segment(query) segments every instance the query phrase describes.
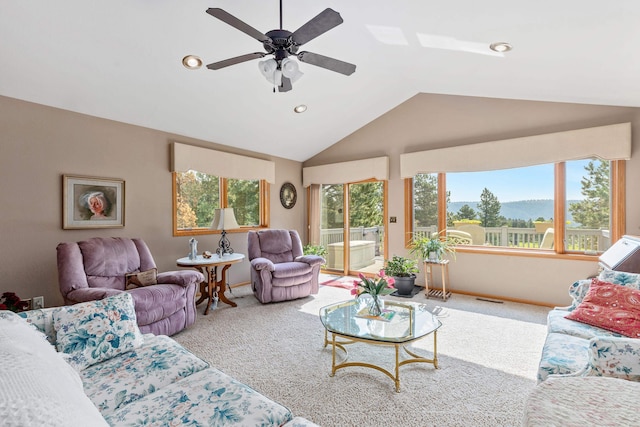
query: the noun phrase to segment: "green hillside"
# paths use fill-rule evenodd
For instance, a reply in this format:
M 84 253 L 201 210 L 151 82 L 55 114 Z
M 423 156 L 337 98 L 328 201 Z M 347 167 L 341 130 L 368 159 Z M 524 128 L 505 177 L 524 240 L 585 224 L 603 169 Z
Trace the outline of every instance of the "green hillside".
M 552 199 L 544 199 L 542 200 L 527 200 L 508 202 L 501 202 L 501 208 L 500 215 L 512 219 L 535 220 L 540 217 L 547 219 L 553 218 L 554 202 Z M 465 203 L 478 212 L 477 206 L 479 202 L 451 202 L 448 207 L 448 211 L 456 213 Z M 571 213 L 566 212 L 566 220 L 572 221 Z M 567 202 L 567 207 L 573 202 L 578 202 L 575 200 Z

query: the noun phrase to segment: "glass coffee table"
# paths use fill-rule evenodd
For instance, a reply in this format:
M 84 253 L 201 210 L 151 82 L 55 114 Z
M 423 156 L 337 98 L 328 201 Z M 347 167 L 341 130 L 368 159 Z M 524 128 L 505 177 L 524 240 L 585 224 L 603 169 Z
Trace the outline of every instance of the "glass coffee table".
M 366 296 L 360 298 L 334 304 L 321 308 L 319 313 L 320 319 L 325 328 L 324 347 L 331 343 L 332 349 L 332 368 L 330 376 L 334 376 L 336 371 L 343 368 L 357 366 L 370 368 L 380 371 L 395 381 L 396 392 L 400 392 L 400 375 L 399 368 L 404 365 L 412 363 L 429 363 L 438 369 L 437 352 L 437 331 L 442 324 L 428 309 L 426 305 L 417 303 L 384 300 L 384 310 L 393 312 L 389 319 L 369 316 L 366 312 L 367 302 Z M 395 374 L 375 364 L 363 362 L 348 362 L 348 355 L 345 345 L 360 342 L 375 345 L 395 347 Z M 425 358 L 407 349 L 406 345 L 423 338 L 433 333 L 434 346 L 432 359 Z M 345 352 L 345 359 L 340 363 L 336 365 L 336 347 Z M 400 357 L 400 347 L 406 352 L 409 357 Z M 330 332 L 332 339 L 327 338 Z

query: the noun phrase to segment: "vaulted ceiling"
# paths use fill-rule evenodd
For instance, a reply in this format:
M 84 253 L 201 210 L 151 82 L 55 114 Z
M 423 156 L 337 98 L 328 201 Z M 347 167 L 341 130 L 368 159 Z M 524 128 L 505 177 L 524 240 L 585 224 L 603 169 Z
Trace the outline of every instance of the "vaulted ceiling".
M 0 7 L 0 95 L 19 99 L 299 161 L 310 158 L 419 92 L 640 107 L 640 3 L 636 0 L 597 1 L 591 0 L 486 1 L 378 0 L 283 0 L 283 28 L 293 31 L 328 7 L 340 13 L 345 22 L 304 45 L 302 49 L 356 64 L 356 72 L 348 77 L 309 64 L 299 63 L 304 76 L 287 93 L 273 93 L 273 86 L 258 72 L 258 59 L 218 70 L 184 68 L 180 60 L 187 54 L 199 55 L 206 64 L 264 49 L 258 41 L 205 13 L 209 7 L 221 8 L 263 33 L 279 27 L 279 1 L 265 0 L 116 0 L 105 2 L 92 0 L 24 1 L 3 1 Z M 502 41 L 513 44 L 513 51 L 499 55 L 489 49 L 490 43 Z M 302 103 L 309 109 L 298 115 L 292 109 Z

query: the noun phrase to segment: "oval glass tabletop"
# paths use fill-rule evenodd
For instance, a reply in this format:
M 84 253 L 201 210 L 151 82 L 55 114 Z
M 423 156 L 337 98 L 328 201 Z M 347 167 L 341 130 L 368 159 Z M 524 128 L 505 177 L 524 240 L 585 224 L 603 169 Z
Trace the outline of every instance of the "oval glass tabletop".
M 442 324 L 431 312 L 425 304 L 384 300 L 383 315 L 379 317 L 370 316 L 367 310 L 368 300 L 366 296 L 330 305 L 320 309 L 320 319 L 327 331 L 333 333 L 348 337 L 376 341 L 380 341 L 392 343 L 405 343 L 421 338 L 437 330 Z

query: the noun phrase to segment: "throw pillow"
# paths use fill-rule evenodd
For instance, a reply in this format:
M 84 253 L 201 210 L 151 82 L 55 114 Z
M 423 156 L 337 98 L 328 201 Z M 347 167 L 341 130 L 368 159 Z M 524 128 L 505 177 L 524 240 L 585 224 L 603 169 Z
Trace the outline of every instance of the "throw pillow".
M 126 289 L 151 285 L 157 284 L 157 268 L 153 268 L 142 272 L 129 273 L 125 275 L 126 281 Z
M 575 310 L 569 313 L 565 318 L 584 323 L 621 334 L 625 336 L 636 338 L 640 337 L 640 291 L 628 287 L 601 281 L 594 277 L 587 294 Z
M 591 279 L 583 279 L 575 282 L 570 286 L 569 290 L 569 294 L 572 299 L 572 304 L 568 308 L 569 311 L 573 311 L 582 301 L 587 294 L 589 290 L 590 285 L 592 281 Z
M 121 293 L 101 300 L 88 302 L 64 307 L 54 313 L 53 320 L 57 335 L 57 350 L 64 353 L 66 360 L 75 368 L 79 370 L 142 346 L 143 338 L 137 325 L 132 295 L 126 292 Z
M 598 279 L 602 281 L 621 285 L 629 287 L 636 289 L 640 289 L 640 274 L 630 273 L 621 271 L 617 271 L 608 269 L 604 269 L 599 273 Z

